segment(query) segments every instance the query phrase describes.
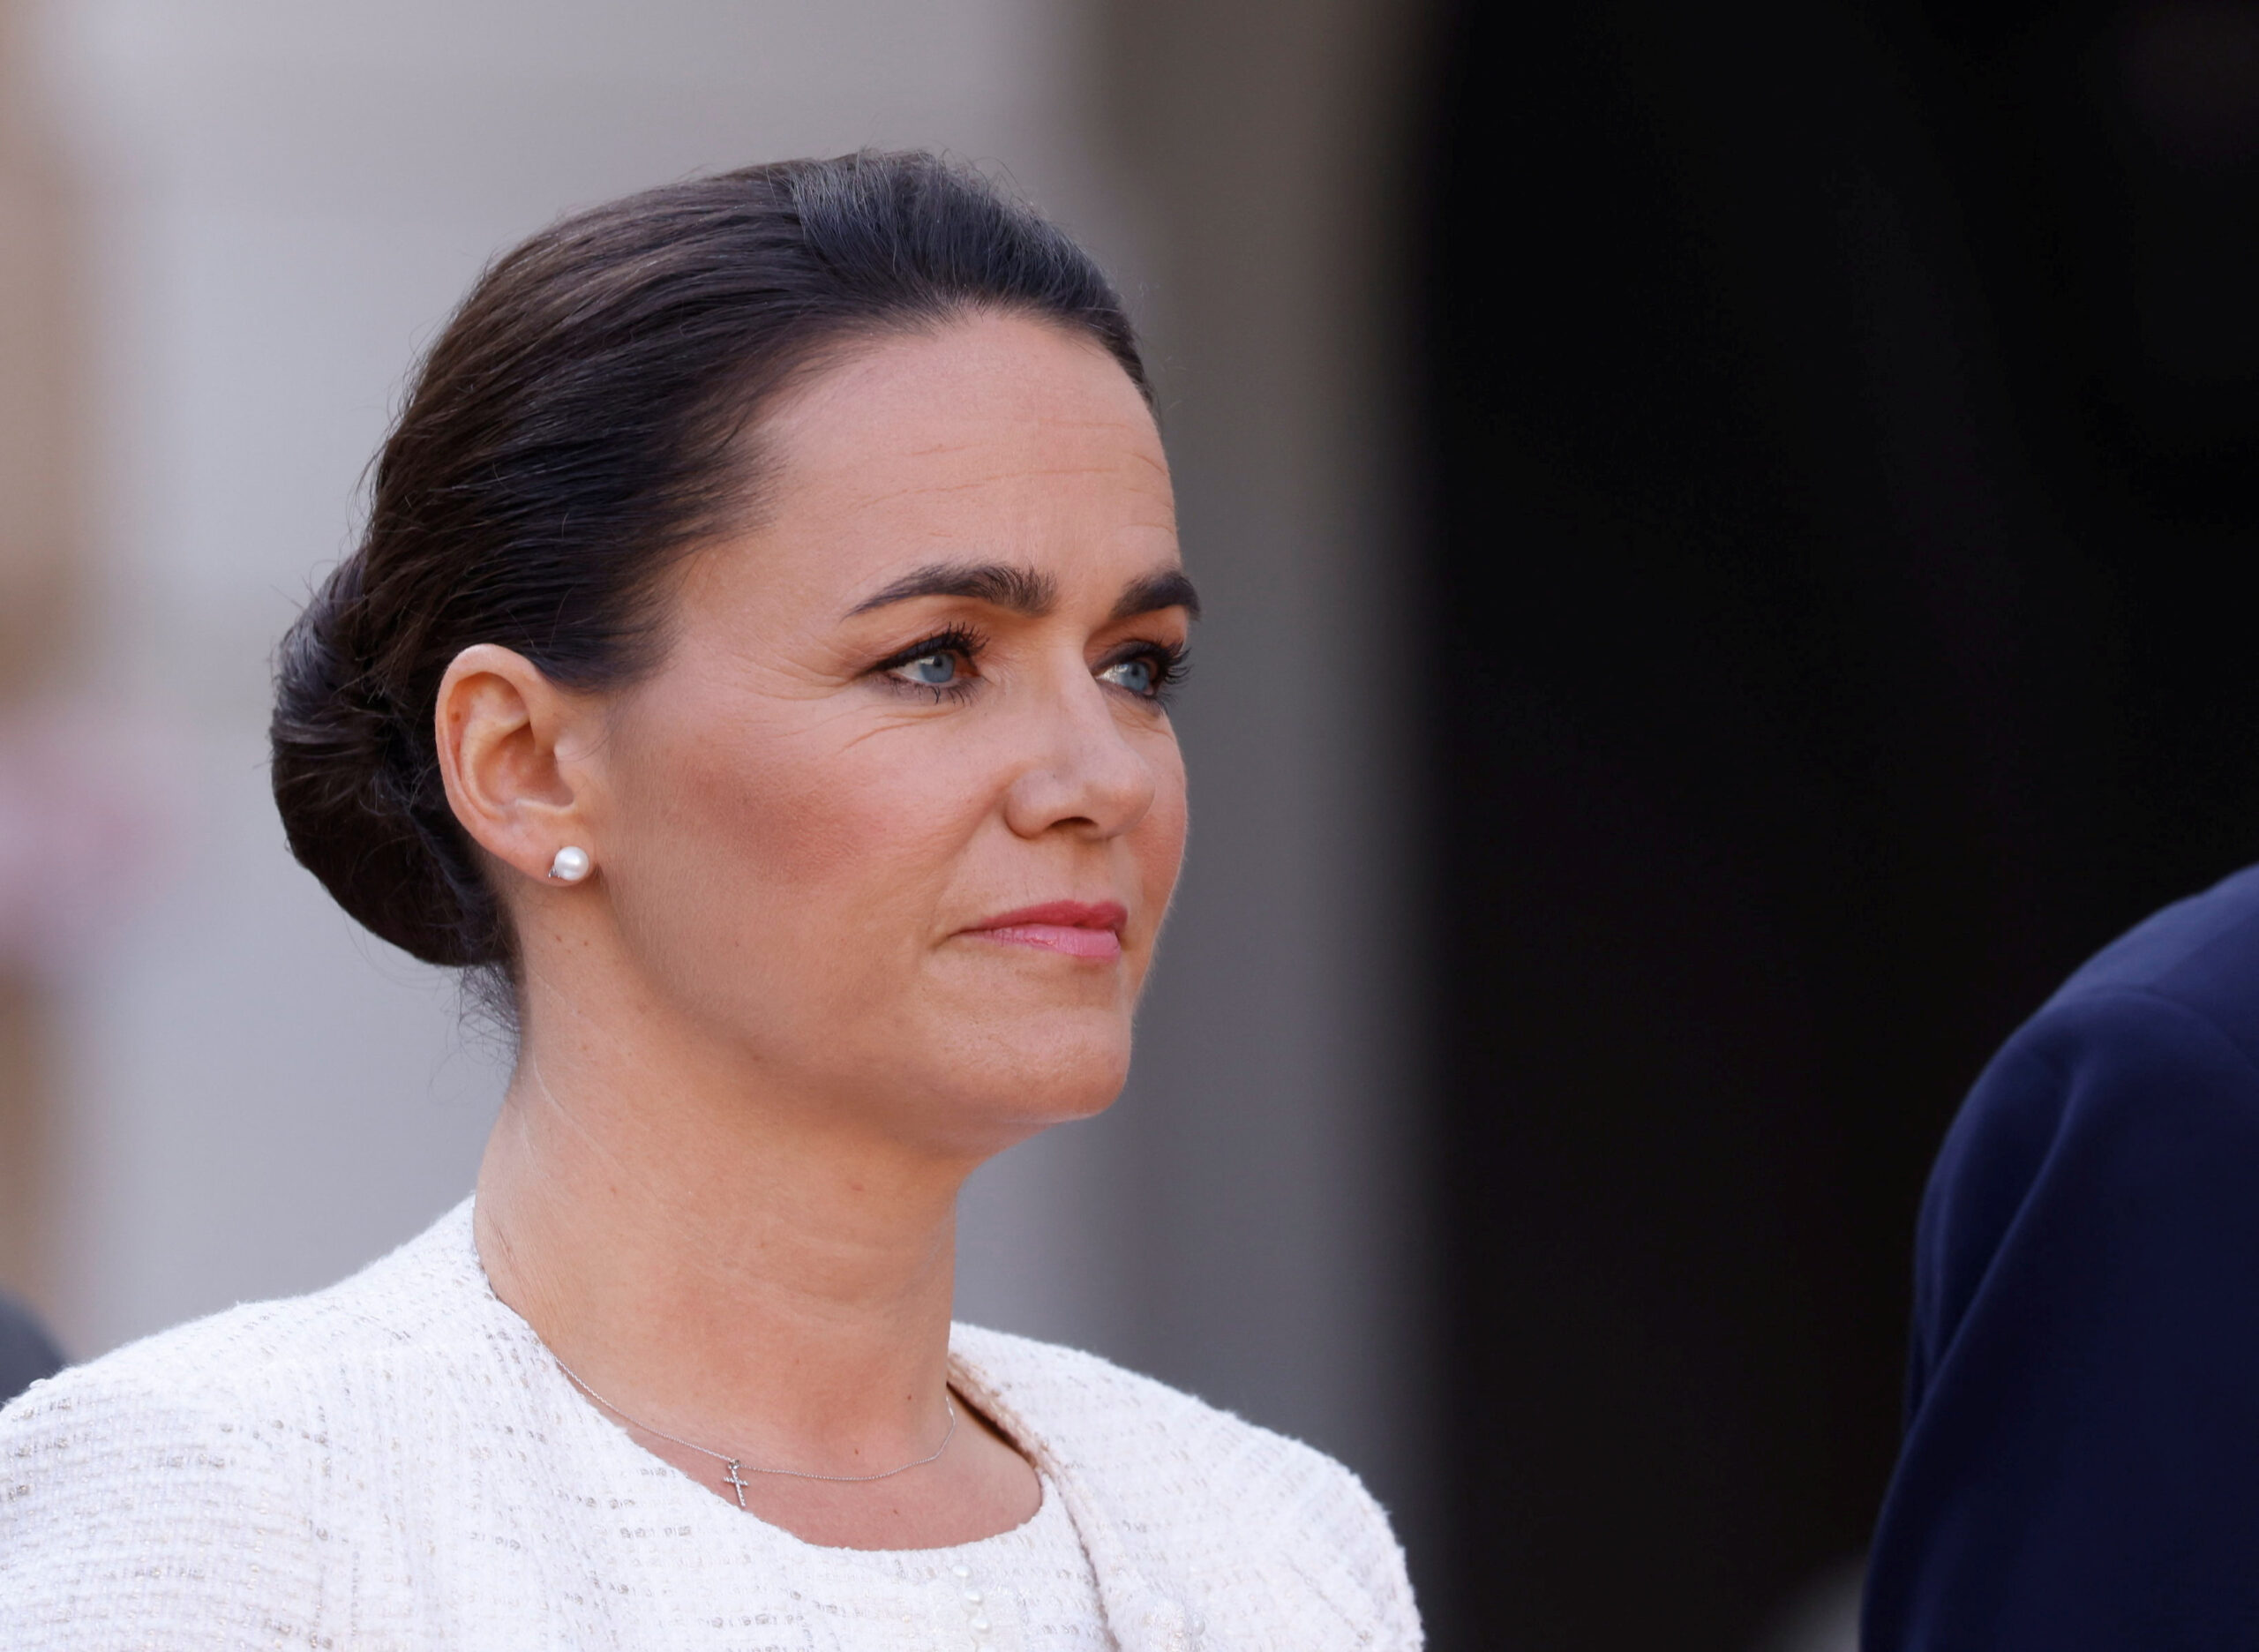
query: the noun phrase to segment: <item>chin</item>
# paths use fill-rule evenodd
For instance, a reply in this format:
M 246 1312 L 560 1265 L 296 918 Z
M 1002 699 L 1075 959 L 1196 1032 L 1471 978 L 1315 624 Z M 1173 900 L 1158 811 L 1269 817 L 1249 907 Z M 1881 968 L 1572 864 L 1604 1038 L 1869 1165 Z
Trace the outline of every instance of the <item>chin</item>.
M 1031 1063 L 1009 1086 L 983 1085 L 992 1092 L 988 1100 L 994 1108 L 1041 1125 L 1092 1117 L 1103 1111 L 1119 1097 L 1128 1078 L 1128 1051 L 1123 1051 L 1095 1053 L 1080 1061 Z
M 1102 1030 L 1088 1028 L 1084 1036 L 1061 1038 L 1055 1026 L 1047 1037 L 1015 1040 L 999 1035 L 980 1040 L 975 1048 L 961 1051 L 964 1060 L 951 1062 L 953 1080 L 934 1085 L 932 1093 L 947 1097 L 949 1112 L 960 1122 L 981 1121 L 977 1134 L 1001 1138 L 999 1145 L 1008 1145 L 1054 1125 L 1091 1117 L 1105 1110 L 1121 1094 L 1130 1070 L 1130 1040 L 1118 1024 Z

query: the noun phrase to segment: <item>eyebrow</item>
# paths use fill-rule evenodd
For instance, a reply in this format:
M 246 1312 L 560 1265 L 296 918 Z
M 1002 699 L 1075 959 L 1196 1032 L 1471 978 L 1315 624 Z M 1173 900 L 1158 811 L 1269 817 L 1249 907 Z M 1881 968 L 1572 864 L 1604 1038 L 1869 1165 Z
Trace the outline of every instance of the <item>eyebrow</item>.
M 906 600 L 929 597 L 970 598 L 1033 618 L 1049 612 L 1056 599 L 1055 585 L 1047 576 L 1028 567 L 992 564 L 933 564 L 899 578 L 849 611 L 851 617 Z
M 1192 582 L 1181 569 L 1171 568 L 1145 576 L 1129 584 L 1111 613 L 1111 620 L 1118 621 L 1172 607 L 1184 607 L 1194 620 L 1200 618 L 1201 603 Z
M 994 563 L 972 564 L 933 564 L 900 577 L 849 610 L 850 618 L 904 601 L 929 597 L 957 597 L 979 601 L 1035 619 L 1047 614 L 1057 603 L 1056 583 L 1046 574 L 1024 567 Z M 1116 621 L 1175 606 L 1185 607 L 1196 619 L 1201 611 L 1198 597 L 1190 581 L 1180 569 L 1167 569 L 1132 581 L 1115 604 L 1109 619 Z

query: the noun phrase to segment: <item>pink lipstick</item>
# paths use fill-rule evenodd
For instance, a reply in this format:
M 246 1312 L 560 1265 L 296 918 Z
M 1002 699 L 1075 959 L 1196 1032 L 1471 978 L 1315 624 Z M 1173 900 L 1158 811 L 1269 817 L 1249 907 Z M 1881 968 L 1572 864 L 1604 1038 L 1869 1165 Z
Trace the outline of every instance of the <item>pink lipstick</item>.
M 1009 944 L 1028 946 L 1095 961 L 1111 961 L 1121 956 L 1121 931 L 1127 920 L 1126 908 L 1115 902 L 1090 903 L 1059 901 L 1012 911 L 982 921 L 964 932 Z

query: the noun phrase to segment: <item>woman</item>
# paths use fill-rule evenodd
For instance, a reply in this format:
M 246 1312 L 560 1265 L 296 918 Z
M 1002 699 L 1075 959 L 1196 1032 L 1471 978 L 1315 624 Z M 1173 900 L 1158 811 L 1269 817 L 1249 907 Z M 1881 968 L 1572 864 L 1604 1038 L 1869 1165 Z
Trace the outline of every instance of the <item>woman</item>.
M 1420 1635 L 1400 1555 L 1376 1505 L 1327 1459 L 1084 1355 L 949 1325 L 954 1208 L 964 1176 L 994 1152 L 1112 1100 L 1186 832 L 1184 775 L 1166 709 L 1195 612 L 1140 359 L 1117 296 L 1061 232 L 930 157 L 868 155 L 760 168 L 642 194 L 560 223 L 494 266 L 437 342 L 377 468 L 368 530 L 283 644 L 274 724 L 274 789 L 296 853 L 369 928 L 424 958 L 477 972 L 520 1028 L 520 1058 L 470 1202 L 361 1276 L 306 1299 L 240 1308 L 134 1346 L 37 1387 L 0 1417 L 0 1641 L 11 1647 L 1171 1648 L 1411 1647 Z

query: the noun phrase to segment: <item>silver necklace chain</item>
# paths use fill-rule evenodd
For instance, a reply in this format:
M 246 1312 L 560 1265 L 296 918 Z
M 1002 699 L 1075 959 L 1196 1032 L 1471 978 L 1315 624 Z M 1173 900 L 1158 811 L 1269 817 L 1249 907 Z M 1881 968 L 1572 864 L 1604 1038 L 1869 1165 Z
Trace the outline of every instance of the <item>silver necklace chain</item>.
M 740 1508 L 746 1508 L 744 1473 L 798 1478 L 837 1483 L 862 1483 L 887 1479 L 937 1461 L 946 1450 L 957 1429 L 958 1416 L 946 1386 L 943 1399 L 949 1423 L 940 1444 L 931 1454 L 884 1471 L 864 1475 L 832 1475 L 766 1467 L 745 1468 L 740 1460 L 671 1434 L 636 1419 L 598 1393 L 552 1352 L 552 1357 L 567 1378 L 592 1401 L 641 1430 L 725 1464 L 721 1483 L 732 1488 Z

